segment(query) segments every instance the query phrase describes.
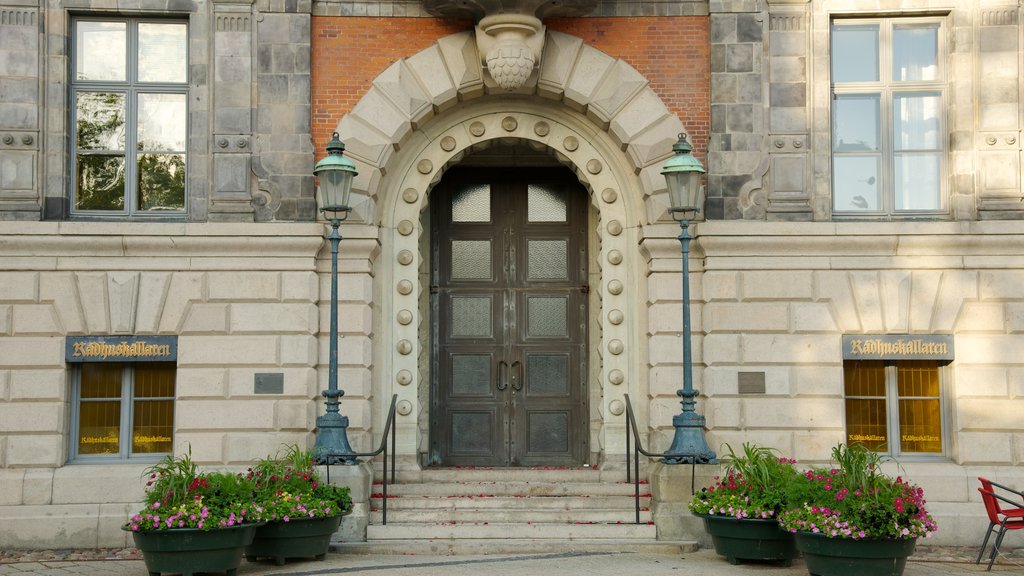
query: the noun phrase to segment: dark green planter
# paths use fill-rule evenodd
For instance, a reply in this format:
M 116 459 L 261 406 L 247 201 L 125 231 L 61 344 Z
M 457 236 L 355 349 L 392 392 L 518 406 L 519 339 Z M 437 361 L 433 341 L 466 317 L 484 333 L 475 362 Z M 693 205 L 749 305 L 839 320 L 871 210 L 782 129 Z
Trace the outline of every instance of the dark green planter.
M 330 516 L 332 517 L 294 519 L 287 522 L 276 521 L 265 524 L 258 529 L 252 543 L 245 548 L 245 556 L 247 560 L 254 561 L 258 558 L 265 557 L 272 558 L 277 565 L 284 565 L 287 558 L 310 558 L 323 559 L 328 550 L 331 537 L 337 530 L 343 515 Z
M 813 576 L 901 576 L 905 569 L 907 558 L 915 551 L 916 539 L 904 540 L 887 539 L 879 540 L 868 539 L 862 540 L 855 540 L 843 538 L 831 538 L 818 534 L 798 531 L 795 535 L 796 548 L 802 553 L 808 567 L 809 573 Z
M 135 546 L 141 551 L 150 576 L 157 576 L 164 572 L 181 574 L 187 576 L 200 572 L 226 572 L 228 576 L 234 576 L 241 561 L 244 548 L 253 540 L 258 524 L 246 524 L 235 527 L 207 530 L 184 528 L 146 532 L 140 531 L 132 532 Z
M 705 530 L 711 535 L 716 553 L 725 556 L 730 564 L 738 564 L 740 560 L 777 561 L 789 567 L 798 554 L 794 544 L 793 535 L 780 529 L 776 519 L 741 519 L 719 516 L 697 515 L 703 519 Z

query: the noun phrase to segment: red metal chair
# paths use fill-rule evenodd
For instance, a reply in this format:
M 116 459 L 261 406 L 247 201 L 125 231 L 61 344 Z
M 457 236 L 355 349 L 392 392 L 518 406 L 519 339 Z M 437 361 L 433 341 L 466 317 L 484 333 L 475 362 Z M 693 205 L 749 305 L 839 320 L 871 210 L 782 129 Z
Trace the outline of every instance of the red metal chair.
M 990 571 L 1007 530 L 1024 529 L 1024 493 L 1015 490 L 979 477 L 983 487 L 978 489 L 982 497 L 990 523 L 976 561 L 978 565 L 994 529 L 997 534 L 989 560 L 988 569 Z M 1020 495 L 1022 499 L 1019 503 L 994 492 L 993 488 L 998 488 Z

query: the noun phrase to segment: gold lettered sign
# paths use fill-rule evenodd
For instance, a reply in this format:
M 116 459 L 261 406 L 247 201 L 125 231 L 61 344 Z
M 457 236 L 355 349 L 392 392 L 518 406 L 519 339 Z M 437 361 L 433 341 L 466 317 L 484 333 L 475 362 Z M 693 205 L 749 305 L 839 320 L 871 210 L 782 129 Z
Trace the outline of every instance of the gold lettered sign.
M 131 362 L 154 361 L 177 361 L 177 336 L 68 336 L 66 340 L 66 363 L 93 362 Z
M 945 360 L 950 361 L 954 359 L 953 336 L 948 334 L 932 335 L 874 335 L 867 334 L 863 335 L 844 335 L 842 339 L 842 356 L 844 360 Z

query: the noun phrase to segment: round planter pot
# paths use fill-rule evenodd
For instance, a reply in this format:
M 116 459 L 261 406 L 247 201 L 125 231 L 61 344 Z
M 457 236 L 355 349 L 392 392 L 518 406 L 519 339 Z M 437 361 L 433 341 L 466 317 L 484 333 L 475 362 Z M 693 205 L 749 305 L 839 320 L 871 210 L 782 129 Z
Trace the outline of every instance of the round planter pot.
M 785 566 L 790 566 L 798 553 L 794 545 L 793 535 L 780 529 L 776 519 L 738 519 L 730 517 L 699 515 L 703 520 L 705 530 L 711 535 L 716 553 L 726 557 L 730 564 L 738 564 L 740 560 L 779 561 Z
M 142 553 L 149 576 L 157 576 L 164 572 L 181 574 L 187 576 L 200 572 L 226 572 L 228 576 L 235 576 L 237 569 L 241 562 L 243 550 L 253 539 L 258 524 L 247 524 L 228 528 L 204 530 L 186 528 L 163 530 L 147 532 L 139 531 L 132 532 L 135 545 Z
M 915 550 L 916 540 L 876 539 L 855 540 L 842 538 L 830 538 L 820 534 L 805 532 L 796 532 L 795 537 L 796 549 L 803 554 L 809 573 L 813 576 L 901 576 L 904 571 L 907 559 Z
M 284 565 L 287 558 L 310 558 L 323 559 L 328 550 L 331 538 L 340 525 L 342 515 L 320 518 L 307 518 L 293 519 L 288 522 L 278 521 L 268 523 L 258 528 L 252 543 L 245 548 L 245 556 L 248 561 L 254 561 L 259 558 L 266 557 L 273 559 L 276 565 Z

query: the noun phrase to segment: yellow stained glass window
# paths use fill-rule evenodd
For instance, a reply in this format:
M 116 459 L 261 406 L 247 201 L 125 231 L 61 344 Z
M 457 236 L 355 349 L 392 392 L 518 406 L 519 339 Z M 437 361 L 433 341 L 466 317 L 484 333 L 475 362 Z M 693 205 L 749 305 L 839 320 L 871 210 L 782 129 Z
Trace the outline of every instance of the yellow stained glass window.
M 874 451 L 890 453 L 920 453 L 941 454 L 943 450 L 941 387 L 938 363 L 933 361 L 879 361 L 849 361 L 844 364 L 844 385 L 846 412 L 846 440 L 848 445 L 862 445 Z
M 153 363 L 136 365 L 134 380 L 134 397 L 132 435 L 132 452 L 137 453 L 163 453 L 172 451 L 172 440 L 174 405 L 174 382 L 175 374 L 173 364 Z
M 844 372 L 846 403 L 847 445 L 862 445 L 871 450 L 888 453 L 888 422 L 886 406 L 886 389 L 885 366 L 882 361 L 855 361 L 847 363 Z
M 902 452 L 942 453 L 942 447 L 940 391 L 938 368 L 934 362 L 902 362 L 897 367 L 897 382 L 899 410 L 899 432 Z
M 154 363 L 133 364 L 107 363 L 83 363 L 80 368 L 77 396 L 77 436 L 74 447 L 77 456 L 118 456 L 125 458 L 137 454 L 170 453 L 173 449 L 173 428 L 176 367 L 174 363 Z
M 78 453 L 83 455 L 116 454 L 120 452 L 120 433 L 122 373 L 122 365 L 114 363 L 106 364 L 83 364 L 81 376 L 81 402 L 79 419 Z

